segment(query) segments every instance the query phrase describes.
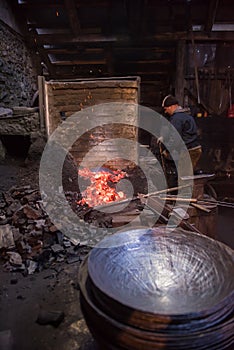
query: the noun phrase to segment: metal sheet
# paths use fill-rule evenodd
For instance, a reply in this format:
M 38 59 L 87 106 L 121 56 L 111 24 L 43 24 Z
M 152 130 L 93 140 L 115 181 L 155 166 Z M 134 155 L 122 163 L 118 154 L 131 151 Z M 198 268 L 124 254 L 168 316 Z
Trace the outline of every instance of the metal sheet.
M 215 310 L 221 307 L 226 298 L 233 296 L 234 286 L 234 252 L 227 246 L 206 236 L 178 229 L 170 231 L 164 227 L 150 229 L 141 229 L 118 233 L 106 238 L 97 245 L 91 252 L 88 259 L 88 272 L 95 286 L 108 296 L 124 305 L 136 310 L 164 315 L 182 315 Z

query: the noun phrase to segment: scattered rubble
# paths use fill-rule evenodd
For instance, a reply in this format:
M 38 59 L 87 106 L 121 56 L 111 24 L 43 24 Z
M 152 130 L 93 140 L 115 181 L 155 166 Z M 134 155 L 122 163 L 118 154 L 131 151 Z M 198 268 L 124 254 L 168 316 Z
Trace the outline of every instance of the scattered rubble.
M 107 212 L 99 211 L 87 205 L 78 205 L 81 195 L 77 189 L 76 174 L 75 168 L 72 157 L 68 155 L 65 162 L 63 177 L 64 194 L 71 208 L 79 218 L 81 225 L 77 227 L 77 223 L 71 224 L 71 235 L 66 236 L 53 223 L 44 208 L 45 198 L 42 199 L 41 193 L 38 188 L 34 188 L 33 184 L 14 186 L 7 191 L 0 193 L 0 262 L 3 262 L 4 270 L 15 272 L 22 272 L 25 276 L 34 274 L 50 267 L 57 263 L 64 263 L 71 264 L 83 261 L 84 257 L 100 239 L 99 234 L 100 230 L 102 236 L 108 233 L 108 228 L 118 227 L 120 225 L 116 220 L 115 215 Z M 134 193 L 138 193 L 141 188 L 142 191 L 143 175 L 137 170 L 126 169 L 128 173 L 128 177 L 132 184 L 134 189 Z M 142 206 L 140 200 L 126 206 L 126 212 L 133 212 L 133 218 L 126 214 L 124 217 L 124 224 L 130 221 L 139 214 L 138 206 Z M 61 220 L 65 223 L 69 221 L 63 206 L 64 195 L 61 192 L 61 204 L 60 201 L 60 193 L 56 197 L 56 209 L 61 208 Z M 53 205 L 52 200 L 48 198 L 46 205 Z M 66 181 L 69 177 L 73 179 L 72 182 Z M 116 214 L 124 215 L 125 211 Z M 49 187 L 54 185 L 49 181 Z
M 0 248 L 14 248 L 15 246 L 14 238 L 13 233 L 9 224 L 5 224 L 7 225 L 2 226 L 0 230 Z M 4 216 L 3 214 L 2 219 L 5 220 L 5 215 Z
M 62 234 L 51 221 L 44 209 L 42 203 L 40 193 L 38 189 L 32 189 L 31 186 L 22 186 L 20 187 L 12 187 L 8 192 L 3 192 L 0 198 L 0 257 L 4 264 L 5 269 L 9 271 L 19 271 L 24 273 L 24 275 L 30 275 L 52 266 L 54 263 L 63 262 L 70 264 L 76 262 L 81 262 L 84 256 L 92 249 L 78 241 L 74 242 Z

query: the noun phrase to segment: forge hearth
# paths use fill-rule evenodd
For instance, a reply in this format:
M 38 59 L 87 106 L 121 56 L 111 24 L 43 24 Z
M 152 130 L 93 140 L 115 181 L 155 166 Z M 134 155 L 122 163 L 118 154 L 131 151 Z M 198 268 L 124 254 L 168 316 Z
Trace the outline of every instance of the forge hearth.
M 71 140 L 70 130 L 73 134 L 80 128 L 76 121 L 72 122 L 70 117 L 78 114 L 79 117 L 87 118 L 87 124 L 79 135 L 75 136 L 72 143 L 68 147 L 77 164 L 91 169 L 97 166 L 105 166 L 120 169 L 122 169 L 132 162 L 137 162 L 137 146 L 126 147 L 128 152 L 121 150 L 117 141 L 120 138 L 129 140 L 134 142 L 138 140 L 138 132 L 135 126 L 137 121 L 138 116 L 137 107 L 133 105 L 139 103 L 139 93 L 140 77 L 124 77 L 89 80 L 46 81 L 41 77 L 43 88 L 40 94 L 40 105 L 45 107 L 39 112 L 44 113 L 45 128 L 49 138 L 59 125 L 64 121 L 70 123 L 70 129 L 63 135 L 65 139 Z M 104 108 L 98 107 L 102 104 L 109 104 L 109 107 Z M 116 115 L 119 115 L 118 122 L 115 122 Z
M 83 180 L 82 191 L 80 186 L 79 192 L 71 191 L 67 191 L 67 198 L 74 212 L 86 222 L 90 223 L 96 227 L 108 227 L 106 228 L 118 227 L 127 224 L 136 218 L 139 214 L 143 207 L 140 200 L 136 197 L 139 192 L 147 193 L 147 182 L 143 173 L 139 167 L 129 169 L 128 167 L 125 171 L 115 170 L 115 171 L 107 168 L 85 169 L 79 170 L 79 177 Z M 123 183 L 122 181 L 127 181 Z
M 126 198 L 126 194 L 122 191 L 118 191 L 113 185 L 116 184 L 127 175 L 125 172 L 119 171 L 111 171 L 107 169 L 105 170 L 101 168 L 96 170 L 97 171 L 92 171 L 88 169 L 79 169 L 79 175 L 84 178 L 90 180 L 90 185 L 86 187 L 86 188 L 82 193 L 83 198 L 77 204 L 86 204 L 89 206 L 96 206 L 115 201 L 118 201 Z

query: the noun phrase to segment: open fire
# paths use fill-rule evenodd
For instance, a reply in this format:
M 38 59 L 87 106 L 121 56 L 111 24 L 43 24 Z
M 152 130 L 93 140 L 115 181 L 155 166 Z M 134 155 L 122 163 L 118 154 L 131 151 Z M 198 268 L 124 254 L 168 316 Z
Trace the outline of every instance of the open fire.
M 117 201 L 126 198 L 126 195 L 121 191 L 116 191 L 115 184 L 117 183 L 127 175 L 126 172 L 118 170 L 115 171 L 111 170 L 106 170 L 92 171 L 89 169 L 86 168 L 79 170 L 78 174 L 84 178 L 90 180 L 91 184 L 87 187 L 85 191 L 82 192 L 82 199 L 77 204 L 82 205 L 86 204 L 90 207 L 92 207 L 105 204 L 109 202 Z

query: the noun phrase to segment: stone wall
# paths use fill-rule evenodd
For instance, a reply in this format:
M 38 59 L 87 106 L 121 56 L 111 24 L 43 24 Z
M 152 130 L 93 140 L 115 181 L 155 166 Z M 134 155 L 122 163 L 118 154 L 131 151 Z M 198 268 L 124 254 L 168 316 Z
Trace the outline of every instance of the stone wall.
M 24 136 L 31 135 L 31 133 L 35 132 L 39 132 L 40 128 L 39 112 L 32 112 L 27 114 L 21 115 L 12 115 L 12 117 L 2 118 L 0 118 L 0 135 L 20 135 Z
M 21 36 L 0 20 L 0 35 L 1 39 L 0 52 L 0 106 L 4 107 L 23 106 L 31 106 L 31 102 L 34 95 L 37 90 L 37 79 L 38 73 L 36 68 L 37 66 L 37 57 L 34 52 L 27 48 Z

